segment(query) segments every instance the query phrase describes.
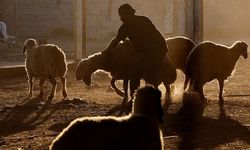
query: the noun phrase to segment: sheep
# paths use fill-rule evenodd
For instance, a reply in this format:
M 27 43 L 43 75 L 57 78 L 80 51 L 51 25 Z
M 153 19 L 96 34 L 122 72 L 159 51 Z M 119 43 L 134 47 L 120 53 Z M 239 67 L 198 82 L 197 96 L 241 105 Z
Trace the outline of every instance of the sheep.
M 86 85 L 90 86 L 92 73 L 100 69 L 110 73 L 112 77 L 111 82 L 110 80 L 111 85 L 116 91 L 120 96 L 124 96 L 124 100 L 126 101 L 127 97 L 128 93 L 127 95 L 128 90 L 127 90 L 129 79 L 129 71 L 128 71 L 133 62 L 135 58 L 129 54 L 133 52 L 131 51 L 126 51 L 125 47 L 127 46 L 122 43 L 121 43 L 112 51 L 116 57 L 112 57 L 108 54 L 104 52 L 99 52 L 92 55 L 87 58 L 81 60 L 78 65 L 76 69 L 76 79 L 79 80 L 83 80 L 83 81 Z M 124 90 L 126 94 L 122 93 L 115 85 L 115 80 L 123 80 L 123 86 L 125 90 Z
M 189 79 L 186 75 L 186 61 L 189 54 L 195 46 L 195 43 L 190 39 L 186 37 L 182 36 L 178 36 L 174 37 L 166 39 L 166 43 L 169 51 L 168 52 L 168 57 L 173 67 L 182 71 L 183 74 L 185 75 L 184 90 L 186 90 Z
M 166 39 L 165 39 L 168 49 L 168 57 L 170 62 L 175 69 L 179 69 L 180 70 L 184 73 L 185 77 L 184 87 L 184 91 L 187 87 L 187 85 L 189 80 L 187 76 L 185 74 L 186 68 L 186 62 L 188 55 L 192 50 L 195 46 L 195 43 L 190 39 L 186 37 L 182 36 L 175 36 L 177 37 L 173 37 Z M 115 84 L 116 80 L 120 80 L 118 79 L 112 78 L 111 81 L 111 86 L 119 96 L 124 96 L 124 94 L 120 89 L 119 90 Z M 131 46 L 129 46 L 128 43 L 126 47 L 128 50 L 132 49 L 132 42 L 131 44 Z
M 66 85 L 66 79 L 65 77 L 67 70 L 66 58 L 64 52 L 57 46 L 52 44 L 48 44 L 38 45 L 37 44 L 36 40 L 30 38 L 25 41 L 23 51 L 24 55 L 26 52 L 25 64 L 25 68 L 27 73 L 29 85 L 29 93 L 28 98 L 29 98 L 33 95 L 32 90 L 33 92 L 33 78 L 40 78 L 40 92 L 38 97 L 42 97 L 44 92 L 43 91 L 43 84 L 46 79 L 49 79 L 49 81 L 53 86 L 53 87 L 50 94 L 48 98 L 53 99 L 55 93 L 56 87 L 57 82 L 56 82 L 55 78 L 58 77 L 60 78 L 63 86 L 62 94 L 64 98 L 67 98 Z
M 92 117 L 86 117 L 78 118 L 71 122 L 69 126 L 64 129 L 54 140 L 50 146 L 50 150 L 76 149 L 95 150 L 109 149 L 130 150 L 163 150 L 164 146 L 162 134 L 160 127 L 160 125 L 162 122 L 164 113 L 161 104 L 161 92 L 151 86 L 146 86 L 136 91 L 136 96 L 133 100 L 133 110 L 131 114 L 121 117 L 102 116 Z
M 224 104 L 224 100 L 222 94 L 224 85 L 224 81 L 233 74 L 235 67 L 240 56 L 242 56 L 246 59 L 248 56 L 247 47 L 249 46 L 244 42 L 240 41 L 236 41 L 233 45 L 229 47 L 211 42 L 212 41 L 206 41 L 201 43 L 194 48 L 189 55 L 187 60 L 186 71 L 187 76 L 193 81 L 193 90 L 199 93 L 201 100 L 206 101 L 203 91 L 203 85 L 207 82 L 217 79 L 219 84 L 219 102 Z
M 136 60 L 137 59 L 136 54 L 130 42 L 128 41 L 123 42 L 125 43 L 119 43 L 117 47 L 112 50 L 111 53 L 102 52 L 96 53 L 80 61 L 76 69 L 76 77 L 77 81 L 82 79 L 86 85 L 90 86 L 91 82 L 91 76 L 96 70 L 100 69 L 105 71 L 110 72 L 112 78 L 111 81 L 111 85 L 114 89 L 118 89 L 117 91 L 119 90 L 115 85 L 115 81 L 118 80 L 123 80 L 124 96 L 123 103 L 122 101 L 122 106 L 127 103 L 128 99 L 128 84 L 130 77 L 130 75 L 131 67 Z M 176 71 L 172 66 L 167 57 L 165 57 L 164 64 L 164 66 L 162 70 L 159 75 L 159 81 L 155 81 L 154 83 L 150 82 L 150 84 L 154 85 L 156 88 L 162 81 L 167 91 L 166 94 L 166 105 L 167 104 L 171 103 L 167 100 L 170 100 L 170 89 L 169 85 L 173 83 L 176 79 Z M 134 90 L 136 89 L 130 89 L 130 95 L 133 99 Z M 130 82 L 130 87 L 136 87 L 132 85 L 135 84 Z M 147 82 L 149 79 L 145 78 L 143 79 Z

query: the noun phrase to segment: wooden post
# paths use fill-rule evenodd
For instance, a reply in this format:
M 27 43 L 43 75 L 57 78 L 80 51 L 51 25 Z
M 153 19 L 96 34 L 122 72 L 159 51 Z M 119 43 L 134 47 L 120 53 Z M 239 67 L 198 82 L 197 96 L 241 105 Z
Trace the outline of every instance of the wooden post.
M 19 29 L 18 22 L 19 24 L 18 17 L 18 12 L 19 14 L 18 9 L 18 0 L 15 0 L 15 31 L 16 43 L 19 38 Z
M 194 16 L 193 15 L 194 6 L 193 2 L 195 1 L 189 0 L 187 1 L 185 1 L 185 19 L 186 17 L 185 22 L 185 35 L 193 40 L 194 40 L 194 36 L 193 38 L 194 35 L 193 26 L 194 21 L 193 20 Z
M 194 7 L 193 7 L 194 9 L 193 14 L 194 12 L 193 17 L 194 15 L 193 22 L 194 20 L 193 25 L 193 34 L 195 35 L 193 35 L 195 43 L 197 44 L 201 42 L 203 38 L 203 0 L 194 0 Z
M 113 6 L 112 8 L 113 4 L 113 0 L 109 0 L 108 3 L 108 16 L 110 20 L 111 18 L 112 14 L 112 10 Z
M 82 56 L 83 58 L 87 56 L 86 47 L 86 41 L 87 43 L 86 34 L 86 0 L 82 0 Z
M 85 10 L 86 12 L 85 5 L 85 0 L 73 0 L 73 18 L 74 32 L 75 50 L 75 59 L 78 60 L 79 60 L 86 56 L 86 31 L 85 14 Z

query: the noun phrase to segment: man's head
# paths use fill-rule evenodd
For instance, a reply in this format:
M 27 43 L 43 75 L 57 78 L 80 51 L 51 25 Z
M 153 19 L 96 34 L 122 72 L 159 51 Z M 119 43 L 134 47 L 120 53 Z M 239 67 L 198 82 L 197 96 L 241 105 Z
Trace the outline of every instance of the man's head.
M 131 5 L 127 4 L 124 4 L 120 6 L 118 10 L 119 15 L 122 22 L 124 22 L 128 21 L 131 16 L 134 16 L 135 12 L 136 12 L 135 9 L 133 9 Z

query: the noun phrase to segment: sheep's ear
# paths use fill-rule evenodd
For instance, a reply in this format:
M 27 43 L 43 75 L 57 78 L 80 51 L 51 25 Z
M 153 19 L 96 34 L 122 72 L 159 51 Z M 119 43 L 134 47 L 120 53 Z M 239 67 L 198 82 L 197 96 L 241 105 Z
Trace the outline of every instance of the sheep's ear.
M 23 48 L 23 55 L 26 51 L 26 44 Z

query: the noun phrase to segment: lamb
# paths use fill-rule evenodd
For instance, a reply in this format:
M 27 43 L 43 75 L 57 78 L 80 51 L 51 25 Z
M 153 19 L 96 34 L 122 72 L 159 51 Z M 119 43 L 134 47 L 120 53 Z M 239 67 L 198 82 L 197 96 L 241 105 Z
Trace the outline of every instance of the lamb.
M 248 56 L 247 47 L 249 46 L 244 42 L 240 41 L 236 41 L 231 47 L 229 47 L 211 42 L 212 41 L 205 41 L 196 46 L 189 55 L 188 58 L 186 68 L 187 66 L 186 71 L 187 75 L 193 82 L 193 90 L 199 93 L 201 100 L 206 100 L 206 99 L 203 92 L 203 85 L 207 82 L 209 82 L 213 80 L 213 79 L 217 79 L 219 84 L 219 102 L 223 104 L 224 100 L 222 95 L 224 84 L 224 82 L 227 78 L 231 76 L 234 71 L 235 67 L 240 56 L 242 56 L 246 59 Z
M 38 45 L 37 44 L 36 40 L 31 38 L 26 40 L 24 44 L 23 53 L 27 52 L 26 53 L 25 63 L 26 67 L 26 69 L 25 67 L 27 73 L 29 85 L 29 94 L 28 98 L 32 96 L 33 95 L 32 90 L 33 92 L 33 78 L 40 78 L 40 92 L 38 97 L 42 97 L 44 92 L 43 91 L 43 84 L 47 78 L 49 81 L 53 86 L 53 87 L 50 94 L 49 99 L 53 99 L 55 93 L 56 87 L 57 82 L 56 82 L 55 78 L 58 77 L 60 78 L 63 86 L 62 85 L 62 89 L 63 87 L 62 94 L 65 99 L 67 97 L 66 86 L 66 79 L 65 77 L 67 70 L 66 58 L 64 52 L 57 46 L 52 44 L 48 44 Z
M 163 140 L 162 133 L 160 127 L 160 123 L 162 123 L 163 111 L 161 104 L 161 92 L 158 90 L 150 86 L 146 86 L 146 87 L 139 89 L 133 102 L 133 108 L 132 113 L 126 116 L 120 117 L 113 117 L 109 116 L 103 117 L 84 117 L 76 119 L 70 123 L 70 125 L 63 130 L 56 138 L 52 143 L 49 150 L 77 149 L 94 150 L 108 149 L 131 150 L 163 150 Z
M 91 76 L 96 70 L 100 69 L 105 71 L 110 72 L 112 78 L 111 80 L 111 84 L 114 89 L 118 89 L 115 84 L 116 79 L 117 80 L 123 80 L 124 96 L 122 106 L 127 103 L 128 99 L 128 84 L 130 77 L 130 75 L 131 67 L 137 58 L 132 46 L 130 42 L 128 41 L 123 42 L 125 43 L 120 43 L 116 48 L 112 50 L 112 54 L 104 52 L 100 52 L 92 55 L 87 58 L 80 61 L 77 67 L 76 72 L 76 79 L 79 80 L 83 80 L 85 84 L 90 86 L 91 82 Z M 167 91 L 166 94 L 166 104 L 169 104 L 170 96 L 170 89 L 169 85 L 171 84 L 175 81 L 176 77 L 176 71 L 172 66 L 167 57 L 166 56 L 164 63 L 164 67 L 160 73 L 159 76 L 159 81 L 154 81 L 154 83 L 149 83 L 157 87 L 162 81 Z M 133 97 L 134 91 L 136 89 L 130 89 L 130 96 Z M 130 87 L 136 87 L 132 85 L 135 84 L 130 82 Z M 146 83 L 149 79 L 145 79 Z

